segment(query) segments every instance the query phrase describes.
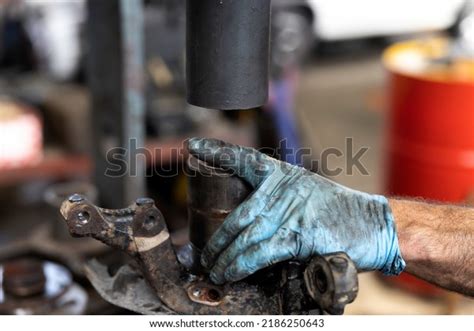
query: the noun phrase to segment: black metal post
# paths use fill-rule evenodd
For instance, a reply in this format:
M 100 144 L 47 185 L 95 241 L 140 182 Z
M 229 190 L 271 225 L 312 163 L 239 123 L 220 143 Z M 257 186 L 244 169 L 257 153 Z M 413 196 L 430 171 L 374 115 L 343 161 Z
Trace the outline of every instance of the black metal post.
M 247 109 L 258 107 L 266 103 L 268 96 L 268 77 L 269 55 L 270 25 L 270 0 L 187 0 L 187 98 L 189 103 L 201 107 L 224 110 Z
M 99 1 L 89 0 L 87 29 L 88 47 L 88 80 L 91 93 L 93 116 L 93 122 L 95 173 L 95 182 L 98 188 L 101 204 L 111 208 L 116 208 L 131 203 L 137 197 L 145 195 L 144 167 L 145 159 L 137 157 L 136 152 L 144 143 L 144 110 L 143 61 L 144 44 L 143 35 L 144 30 L 142 1 L 116 0 Z M 113 157 L 111 153 L 113 148 L 116 153 Z

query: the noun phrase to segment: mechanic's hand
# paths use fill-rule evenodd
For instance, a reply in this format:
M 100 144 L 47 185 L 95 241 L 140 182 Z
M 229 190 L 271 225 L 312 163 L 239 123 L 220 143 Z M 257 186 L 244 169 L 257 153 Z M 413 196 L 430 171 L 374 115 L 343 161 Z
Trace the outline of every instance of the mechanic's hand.
M 389 275 L 397 275 L 404 269 L 405 263 L 401 256 L 393 217 L 386 198 L 378 195 L 372 195 L 347 188 L 306 170 L 272 158 L 253 149 L 230 144 L 218 140 L 191 138 L 188 143 L 189 152 L 194 156 L 210 164 L 233 172 L 244 179 L 257 190 L 228 216 L 222 226 L 213 236 L 203 251 L 201 262 L 205 268 L 212 269 L 210 275 L 212 281 L 218 284 L 240 280 L 260 269 L 284 260 L 293 259 L 304 261 L 316 254 L 324 254 L 342 251 L 348 254 L 355 263 L 359 270 L 380 270 Z

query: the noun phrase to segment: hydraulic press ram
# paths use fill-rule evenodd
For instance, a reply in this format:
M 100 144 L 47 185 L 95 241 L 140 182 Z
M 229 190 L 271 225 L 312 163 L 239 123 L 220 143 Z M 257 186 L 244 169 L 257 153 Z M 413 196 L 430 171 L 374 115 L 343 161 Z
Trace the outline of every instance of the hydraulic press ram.
M 193 314 L 342 314 L 346 305 L 354 300 L 358 291 L 357 268 L 344 252 L 314 257 L 306 264 L 290 261 L 263 270 L 240 282 L 218 286 L 211 283 L 199 262 L 200 251 L 228 214 L 252 193 L 246 181 L 189 156 L 188 206 L 190 242 L 183 247 L 173 247 L 163 215 L 149 198 L 140 198 L 128 208 L 111 210 L 97 207 L 80 195 L 73 195 L 62 204 L 61 211 L 72 236 L 93 237 L 112 247 L 126 252 L 135 260 L 136 267 L 125 265 L 113 274 L 104 266 L 95 261 L 88 264 L 86 273 L 98 292 L 109 302 L 140 313 Z M 264 105 L 267 99 L 271 0 L 187 0 L 187 98 L 189 103 L 201 107 L 225 110 L 248 109 Z

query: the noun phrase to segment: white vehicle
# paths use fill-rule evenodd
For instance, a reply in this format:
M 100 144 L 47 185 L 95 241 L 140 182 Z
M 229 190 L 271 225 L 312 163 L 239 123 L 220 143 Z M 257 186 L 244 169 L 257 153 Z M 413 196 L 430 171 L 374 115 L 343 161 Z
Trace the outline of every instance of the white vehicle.
M 324 40 L 334 40 L 375 36 L 387 36 L 436 30 L 442 30 L 452 27 L 456 22 L 466 4 L 467 0 L 308 0 L 307 4 L 313 13 L 313 28 L 315 35 Z
M 302 53 L 316 41 L 333 41 L 358 38 L 395 36 L 428 31 L 445 30 L 452 27 L 459 23 L 462 16 L 470 8 L 469 14 L 472 18 L 473 0 L 273 0 L 274 10 L 273 17 L 274 33 L 274 51 L 277 57 L 288 57 L 288 53 Z

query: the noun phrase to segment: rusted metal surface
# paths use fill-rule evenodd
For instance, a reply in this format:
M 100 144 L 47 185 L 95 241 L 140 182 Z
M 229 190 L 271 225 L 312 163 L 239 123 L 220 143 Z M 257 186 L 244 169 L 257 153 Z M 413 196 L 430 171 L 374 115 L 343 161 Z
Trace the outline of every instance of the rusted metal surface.
M 42 222 L 42 224 L 32 228 L 29 232 L 18 238 L 0 246 L 0 274 L 7 262 L 26 259 L 30 261 L 41 260 L 46 262 L 47 270 L 60 270 L 59 274 L 73 273 L 75 279 L 81 280 L 81 284 L 87 283 L 84 267 L 86 261 L 92 257 L 100 258 L 114 264 L 120 264 L 122 256 L 118 256 L 107 246 L 95 240 L 83 240 L 71 238 L 64 240 L 58 239 L 53 226 L 50 222 Z M 55 301 L 46 300 L 47 303 L 37 299 L 42 297 L 41 295 L 33 301 L 29 297 L 24 300 L 17 295 L 25 291 L 25 286 L 18 284 L 17 289 L 12 289 L 12 281 L 23 281 L 9 277 L 7 269 L 7 283 L 4 287 L 4 293 L 0 293 L 0 311 L 12 313 L 19 307 L 18 314 L 24 307 L 28 308 L 28 314 L 41 313 L 45 314 L 62 313 L 112 314 L 121 312 L 118 308 L 104 301 L 91 286 L 82 287 L 74 283 L 64 296 Z M 60 303 L 69 301 L 74 302 L 67 311 L 61 310 Z M 79 310 L 75 309 L 83 305 L 85 301 L 75 301 L 85 296 L 87 297 L 87 305 Z M 52 278 L 45 280 L 53 284 L 57 283 L 56 278 Z M 8 294 L 9 296 L 8 302 L 1 302 Z M 0 275 L 0 287 L 2 282 L 4 275 Z M 50 219 L 59 222 L 53 215 Z M 59 267 L 49 267 L 53 264 Z M 63 221 L 62 226 L 67 228 Z M 8 291 L 17 293 L 7 293 Z M 48 303 L 55 304 L 52 306 Z
M 82 287 L 74 282 L 70 273 L 66 268 L 58 264 L 45 260 L 29 258 L 18 258 L 0 263 L 0 314 L 84 314 L 88 300 L 88 296 Z
M 210 285 L 209 283 L 201 283 L 197 282 L 188 287 L 187 292 L 190 300 L 204 305 L 211 306 L 218 306 L 221 302 L 224 296 L 220 289 L 218 287 Z
M 44 292 L 46 281 L 46 277 L 43 270 L 43 265 L 40 261 L 31 259 L 17 259 L 19 260 L 10 261 L 4 264 L 3 271 L 3 281 L 4 291 L 9 294 L 19 297 L 26 297 L 40 294 Z
M 159 298 L 153 289 L 144 278 L 141 271 L 126 264 L 118 269 L 115 273 L 111 274 L 109 267 L 94 259 L 87 262 L 85 266 L 85 270 L 87 277 L 101 297 L 113 305 L 141 314 L 151 315 L 160 314 L 177 314 L 170 309 L 167 308 Z
M 56 183 L 49 186 L 43 193 L 43 199 L 51 212 L 51 214 L 57 216 L 51 220 L 53 236 L 58 240 L 73 241 L 64 223 L 59 221 L 62 219 L 59 210 L 63 201 L 71 195 L 75 193 L 79 193 L 87 197 L 91 201 L 96 203 L 98 194 L 95 186 L 85 181 L 68 181 L 66 182 Z M 92 238 L 89 242 L 93 242 Z
M 212 167 L 192 156 L 188 158 L 188 216 L 190 227 L 190 242 L 199 249 L 203 249 L 205 245 L 211 237 L 214 232 L 220 227 L 225 219 L 230 213 L 235 208 L 247 198 L 251 194 L 252 190 L 250 186 L 243 180 L 220 169 Z
M 343 252 L 321 256 L 317 256 L 312 259 L 306 269 L 304 275 L 306 286 L 309 294 L 322 309 L 331 314 L 342 314 L 346 305 L 354 301 L 358 292 L 358 283 L 357 270 L 351 259 Z
M 296 262 L 290 262 L 281 270 L 278 266 L 246 281 L 222 286 L 216 286 L 210 283 L 205 276 L 190 274 L 177 263 L 162 216 L 149 199 L 139 199 L 134 205 L 124 209 L 112 211 L 94 206 L 81 197 L 76 195 L 63 204 L 62 212 L 67 221 L 71 233 L 77 236 L 92 236 L 112 246 L 125 251 L 135 258 L 141 271 L 134 270 L 128 266 L 124 266 L 114 275 L 110 275 L 106 267 L 96 262 L 89 263 L 86 268 L 86 273 L 96 289 L 106 300 L 117 305 L 141 313 L 152 314 L 302 314 L 327 312 L 334 314 L 341 314 L 345 305 L 353 301 L 357 293 L 357 273 L 353 264 L 345 254 L 340 253 L 323 257 L 314 258 L 303 273 L 304 265 Z
M 70 233 L 75 236 L 91 236 L 112 247 L 125 251 L 134 258 L 140 267 L 141 272 L 153 289 L 159 299 L 167 309 L 179 314 L 280 314 L 279 297 L 277 291 L 265 291 L 259 284 L 238 283 L 217 287 L 210 283 L 204 275 L 195 276 L 190 274 L 178 263 L 163 216 L 150 199 L 139 199 L 132 205 L 127 208 L 116 210 L 105 209 L 95 206 L 79 195 L 73 195 L 62 204 L 61 212 L 67 223 Z M 207 296 L 214 290 L 218 290 L 222 295 L 218 305 L 213 306 L 191 300 L 187 292 L 190 287 L 195 287 L 197 283 Z
M 281 279 L 281 291 L 282 313 L 286 315 L 317 314 L 322 314 L 323 312 L 313 299 L 308 294 L 303 275 L 305 268 L 305 264 L 297 261 L 290 261 L 282 268 Z
M 180 249 L 177 255 L 171 242 L 164 218 L 151 199 L 141 198 L 127 208 L 113 210 L 97 207 L 81 195 L 72 195 L 62 204 L 61 213 L 66 221 L 70 233 L 74 236 L 95 238 L 112 247 L 128 253 L 138 263 L 139 271 L 124 267 L 115 275 L 110 275 L 99 263 L 90 264 L 87 269 L 88 277 L 100 294 L 110 302 L 140 313 L 210 314 L 302 314 L 326 312 L 336 314 L 342 313 L 345 305 L 353 301 L 357 293 L 357 270 L 347 255 L 340 253 L 313 258 L 307 267 L 302 262 L 290 261 L 263 270 L 241 282 L 217 286 L 209 281 L 199 262 L 200 251 L 228 214 L 250 194 L 251 190 L 243 180 L 211 167 L 191 157 L 189 161 L 189 209 L 191 242 Z M 151 287 L 155 296 L 146 295 L 137 301 L 137 293 L 146 293 Z

